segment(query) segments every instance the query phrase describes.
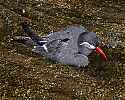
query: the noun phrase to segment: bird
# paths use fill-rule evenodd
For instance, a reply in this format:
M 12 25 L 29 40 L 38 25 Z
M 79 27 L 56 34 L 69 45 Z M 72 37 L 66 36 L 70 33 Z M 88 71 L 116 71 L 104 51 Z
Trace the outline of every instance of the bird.
M 104 52 L 99 46 L 99 42 L 96 33 L 92 32 L 90 32 L 84 27 L 80 25 L 74 25 L 68 26 L 59 31 L 54 32 L 50 32 L 47 36 L 42 37 L 38 35 L 38 34 L 33 31 L 31 25 L 25 21 L 21 24 L 22 26 L 22 28 L 24 31 L 28 36 L 29 37 L 21 36 L 15 36 L 14 39 L 15 40 L 18 42 L 22 43 L 28 46 L 28 45 L 32 45 L 33 47 L 32 51 L 41 55 L 43 55 L 52 60 L 63 64 L 66 65 L 71 65 L 79 67 L 83 67 L 87 66 L 90 62 L 89 61 L 88 55 L 89 55 L 94 51 L 99 55 L 100 55 L 102 59 L 106 61 L 107 60 L 107 56 Z

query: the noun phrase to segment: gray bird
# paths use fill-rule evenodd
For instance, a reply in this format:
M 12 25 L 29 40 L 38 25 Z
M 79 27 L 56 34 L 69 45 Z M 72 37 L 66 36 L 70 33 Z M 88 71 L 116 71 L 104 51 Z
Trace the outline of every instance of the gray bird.
M 35 32 L 33 32 L 30 25 L 24 22 L 23 24 L 22 22 L 22 27 L 24 31 L 24 32 L 28 34 L 28 37 L 20 36 L 15 36 L 14 39 L 15 40 L 22 43 L 26 45 L 31 45 L 35 48 L 32 49 L 33 52 L 39 53 L 38 54 L 46 56 L 48 58 L 61 63 L 64 64 L 72 65 L 74 66 L 83 67 L 88 65 L 89 61 L 87 56 L 94 50 L 99 54 L 100 54 L 103 59 L 106 60 L 107 58 L 105 54 L 102 50 L 101 48 L 97 47 L 99 44 L 98 38 L 97 38 L 96 34 L 87 30 L 82 26 L 69 26 L 57 32 L 53 32 L 48 35 L 44 37 L 42 37 L 38 36 Z

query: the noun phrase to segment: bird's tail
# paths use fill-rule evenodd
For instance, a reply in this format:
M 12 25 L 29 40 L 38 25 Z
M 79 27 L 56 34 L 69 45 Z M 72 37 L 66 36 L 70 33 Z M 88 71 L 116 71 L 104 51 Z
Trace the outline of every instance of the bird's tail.
M 19 43 L 21 43 L 28 46 L 33 46 L 37 44 L 29 37 L 21 36 L 16 36 L 12 38 L 14 39 L 13 40 Z
M 36 34 L 31 28 L 30 22 L 28 20 L 24 20 L 21 24 L 23 29 L 26 34 L 28 34 L 28 35 L 35 43 L 39 45 L 43 45 L 45 42 L 45 37 L 43 38 Z

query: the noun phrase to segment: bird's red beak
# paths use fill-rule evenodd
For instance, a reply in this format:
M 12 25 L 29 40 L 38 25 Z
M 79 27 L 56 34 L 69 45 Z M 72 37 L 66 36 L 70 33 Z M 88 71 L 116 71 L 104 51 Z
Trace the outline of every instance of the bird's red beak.
M 102 59 L 106 61 L 107 60 L 107 56 L 106 55 L 100 47 L 96 47 L 95 50 L 97 54 L 99 54 Z

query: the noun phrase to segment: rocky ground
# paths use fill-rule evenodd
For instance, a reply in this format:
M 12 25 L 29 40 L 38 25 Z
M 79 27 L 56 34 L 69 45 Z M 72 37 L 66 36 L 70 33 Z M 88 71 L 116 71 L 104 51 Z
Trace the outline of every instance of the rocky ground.
M 125 100 L 125 39 L 125 2 L 122 0 L 113 1 L 111 0 L 104 1 L 106 0 L 0 0 L 0 92 L 1 100 L 45 100 L 107 100 Z M 32 23 L 33 28 L 39 35 L 43 36 L 52 31 L 56 31 L 68 25 L 72 25 L 77 24 L 85 26 L 89 30 L 97 33 L 100 38 L 102 42 L 101 44 L 103 48 L 107 53 L 108 57 L 108 61 L 104 62 L 96 60 L 95 54 L 90 55 L 90 59 L 91 63 L 85 68 L 81 69 L 77 69 L 71 66 L 65 65 L 50 61 L 44 57 L 38 55 L 31 52 L 31 49 L 21 44 L 12 41 L 12 37 L 16 35 L 25 35 L 21 28 L 20 24 L 22 16 L 30 16 Z

